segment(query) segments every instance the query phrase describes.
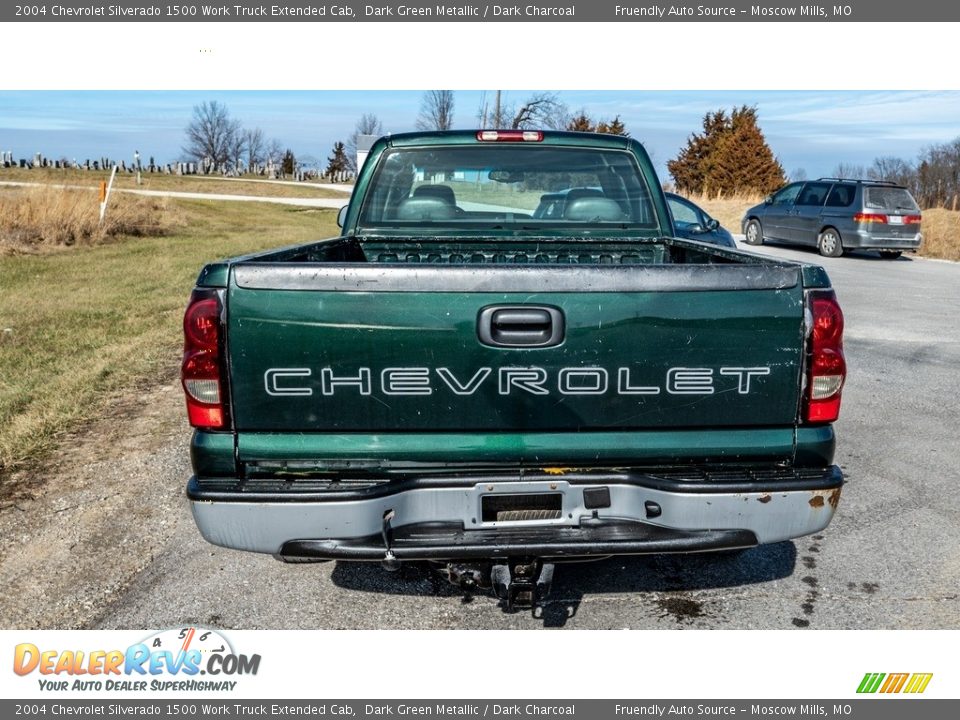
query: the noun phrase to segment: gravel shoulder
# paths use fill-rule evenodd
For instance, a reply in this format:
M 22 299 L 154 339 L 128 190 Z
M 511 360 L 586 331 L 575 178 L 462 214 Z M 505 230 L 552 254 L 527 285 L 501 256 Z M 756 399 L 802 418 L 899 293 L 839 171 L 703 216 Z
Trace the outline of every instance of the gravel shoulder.
M 0 534 L 7 540 L 0 548 L 0 628 L 81 628 L 135 583 L 140 574 L 165 550 L 179 522 L 190 517 L 182 490 L 183 470 L 187 455 L 188 429 L 180 416 L 180 388 L 171 375 L 161 386 L 139 389 L 129 399 L 116 399 L 102 418 L 75 435 L 65 438 L 55 456 L 42 469 L 14 478 L 0 504 Z

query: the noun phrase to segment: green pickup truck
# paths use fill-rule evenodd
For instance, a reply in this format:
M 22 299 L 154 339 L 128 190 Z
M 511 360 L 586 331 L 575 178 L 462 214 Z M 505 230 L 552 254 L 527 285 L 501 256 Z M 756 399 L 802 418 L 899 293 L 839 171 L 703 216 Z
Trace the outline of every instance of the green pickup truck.
M 639 142 L 624 137 L 543 131 L 409 133 L 380 139 L 370 151 L 348 206 L 340 212 L 341 236 L 210 264 L 202 270 L 186 311 L 182 378 L 193 435 L 188 495 L 202 536 L 217 545 L 273 555 L 285 561 L 371 560 L 395 570 L 402 561 L 432 561 L 465 590 L 491 585 L 508 604 L 534 602 L 548 592 L 555 563 L 614 555 L 732 550 L 814 534 L 828 525 L 838 504 L 843 478 L 834 462 L 834 431 L 846 369 L 842 349 L 843 317 L 823 269 L 674 237 L 668 207 L 649 158 Z

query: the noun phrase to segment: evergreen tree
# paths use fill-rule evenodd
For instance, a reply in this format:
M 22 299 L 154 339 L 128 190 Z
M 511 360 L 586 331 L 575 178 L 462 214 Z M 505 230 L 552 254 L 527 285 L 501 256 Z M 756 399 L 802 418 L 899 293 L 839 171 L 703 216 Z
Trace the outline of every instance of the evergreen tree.
M 595 127 L 591 119 L 586 114 L 582 108 L 578 114 L 578 115 L 571 119 L 567 127 L 569 131 L 591 132 L 595 132 Z
M 766 195 L 784 184 L 786 180 L 783 168 L 770 149 L 757 123 L 757 113 L 755 108 L 744 106 L 732 112 L 728 131 L 723 134 L 716 145 L 716 161 L 712 164 L 709 192 L 728 194 L 758 193 Z
M 691 135 L 676 159 L 669 161 L 667 165 L 679 191 L 692 194 L 716 195 L 742 193 L 768 193 L 786 182 L 782 166 L 772 153 L 759 127 L 756 108 L 743 106 L 734 109 L 729 116 L 722 110 L 706 114 L 703 121 L 703 133 Z
M 676 159 L 669 161 L 667 167 L 675 182 L 678 191 L 690 194 L 702 194 L 705 188 L 707 165 L 719 137 L 728 123 L 725 111 L 721 110 L 714 113 L 707 112 L 702 122 L 703 132 L 699 134 L 692 134 Z
M 296 159 L 291 149 L 287 149 L 282 158 L 281 163 L 281 170 L 284 175 L 293 175 L 296 168 Z
M 621 136 L 629 137 L 629 134 L 626 130 L 624 123 L 620 120 L 620 116 L 618 115 L 608 123 L 602 120 L 597 126 L 596 132 Z
M 585 110 L 581 109 L 578 114 L 569 121 L 567 129 L 571 131 L 592 132 L 617 135 L 622 136 L 630 136 L 626 131 L 625 126 L 618 114 L 612 121 L 600 121 L 596 123 L 586 114 Z
M 336 142 L 333 147 L 333 155 L 328 158 L 328 164 L 326 170 L 326 175 L 331 175 L 338 172 L 345 172 L 348 168 L 348 161 L 344 142 Z

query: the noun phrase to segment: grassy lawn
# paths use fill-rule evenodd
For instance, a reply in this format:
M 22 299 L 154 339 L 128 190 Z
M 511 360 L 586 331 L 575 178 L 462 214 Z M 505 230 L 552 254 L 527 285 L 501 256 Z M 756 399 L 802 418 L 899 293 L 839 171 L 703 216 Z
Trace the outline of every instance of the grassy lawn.
M 494 182 L 477 183 L 466 181 L 451 181 L 441 183 L 453 188 L 457 202 L 470 202 L 509 207 L 528 210 L 531 212 L 537 208 L 541 195 L 546 191 L 519 191 L 512 186 Z
M 218 177 L 184 176 L 142 173 L 142 184 L 137 186 L 136 175 L 118 172 L 113 185 L 115 189 L 136 189 L 240 195 L 252 195 L 269 197 L 349 199 L 349 193 L 332 189 L 313 187 L 309 185 L 293 185 L 257 177 L 245 178 L 242 182 Z M 70 169 L 39 169 L 0 168 L 0 181 L 46 183 L 95 188 L 103 181 L 109 180 L 109 171 L 89 171 Z
M 26 469 L 54 447 L 59 437 L 100 412 L 111 397 L 131 398 L 144 383 L 173 382 L 179 369 L 182 311 L 199 270 L 207 261 L 287 244 L 336 235 L 335 210 L 309 210 L 259 203 L 221 203 L 209 201 L 170 201 L 183 222 L 165 237 L 133 238 L 91 247 L 72 247 L 45 254 L 0 256 L 0 482 L 14 470 Z

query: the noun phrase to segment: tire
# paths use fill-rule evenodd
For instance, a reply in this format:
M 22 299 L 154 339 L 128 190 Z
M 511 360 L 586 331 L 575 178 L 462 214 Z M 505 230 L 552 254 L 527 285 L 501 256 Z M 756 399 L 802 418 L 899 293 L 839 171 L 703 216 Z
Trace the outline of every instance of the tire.
M 895 260 L 902 255 L 902 251 L 890 250 L 881 250 L 879 252 L 881 259 L 890 260 Z
M 820 233 L 817 244 L 818 249 L 821 255 L 828 257 L 840 257 L 843 253 L 843 248 L 841 239 L 839 234 L 834 228 L 827 228 Z
M 755 219 L 751 219 L 748 223 L 745 229 L 745 242 L 750 245 L 763 245 L 763 237 L 762 228 L 760 222 Z

